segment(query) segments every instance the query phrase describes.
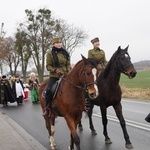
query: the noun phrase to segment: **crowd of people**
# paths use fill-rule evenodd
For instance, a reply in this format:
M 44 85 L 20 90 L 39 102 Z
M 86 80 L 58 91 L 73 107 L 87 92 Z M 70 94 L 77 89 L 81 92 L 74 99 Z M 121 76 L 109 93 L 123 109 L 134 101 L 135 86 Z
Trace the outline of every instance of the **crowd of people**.
M 22 104 L 24 99 L 27 99 L 28 97 L 29 90 L 31 91 L 31 95 L 32 103 L 38 103 L 39 101 L 38 96 L 38 92 L 39 82 L 37 78 L 36 77 L 35 73 L 31 73 L 29 78 L 28 82 L 23 82 L 20 77 L 20 75 L 16 74 L 17 75 L 13 76 L 9 79 L 8 80 L 6 75 L 4 75 L 0 76 L 0 104 L 3 104 L 3 106 L 8 106 L 8 102 L 12 103 L 17 102 L 18 105 Z

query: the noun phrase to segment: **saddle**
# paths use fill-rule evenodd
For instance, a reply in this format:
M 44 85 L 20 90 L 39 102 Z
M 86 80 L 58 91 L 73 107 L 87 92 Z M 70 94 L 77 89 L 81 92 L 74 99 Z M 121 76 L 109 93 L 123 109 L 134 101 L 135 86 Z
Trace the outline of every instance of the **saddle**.
M 55 82 L 51 88 L 51 93 L 53 97 L 52 100 L 55 99 L 56 96 L 61 83 L 62 79 L 61 77 L 59 80 Z M 42 93 L 42 97 L 45 98 L 46 97 L 46 93 L 48 86 L 48 84 L 43 91 Z

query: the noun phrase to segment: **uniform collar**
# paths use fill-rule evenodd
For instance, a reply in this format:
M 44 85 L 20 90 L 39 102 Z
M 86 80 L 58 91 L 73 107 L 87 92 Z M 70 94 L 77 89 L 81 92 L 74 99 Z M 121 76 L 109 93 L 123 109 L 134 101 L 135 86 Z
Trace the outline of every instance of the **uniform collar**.
M 100 51 L 100 48 L 94 48 L 95 51 Z

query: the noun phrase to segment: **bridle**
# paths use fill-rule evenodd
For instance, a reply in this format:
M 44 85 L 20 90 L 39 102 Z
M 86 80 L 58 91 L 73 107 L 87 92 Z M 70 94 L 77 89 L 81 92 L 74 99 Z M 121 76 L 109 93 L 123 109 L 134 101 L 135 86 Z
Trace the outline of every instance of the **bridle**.
M 80 85 L 77 85 L 73 83 L 69 80 L 67 80 L 67 79 L 63 77 L 62 79 L 65 81 L 66 81 L 77 88 L 78 88 L 85 91 L 86 92 L 88 92 L 87 87 L 90 85 L 97 84 L 97 82 L 91 82 L 87 83 L 86 80 L 86 78 L 84 78 L 84 86 Z M 83 70 L 87 67 L 91 67 L 94 68 L 94 66 L 92 65 L 87 65 L 83 66 L 81 71 L 79 72 L 79 76 L 83 73 L 86 77 L 86 72 Z
M 120 73 L 121 72 L 125 74 L 126 76 L 127 74 L 126 70 L 125 72 L 126 68 L 127 68 L 131 66 L 133 66 L 133 64 L 131 62 L 125 66 L 121 60 L 120 60 L 118 56 L 119 63 L 121 64 L 120 68 L 119 66 Z M 122 68 L 121 66 L 122 66 L 124 66 L 124 67 Z M 129 56 L 129 55 L 128 54 L 128 56 Z

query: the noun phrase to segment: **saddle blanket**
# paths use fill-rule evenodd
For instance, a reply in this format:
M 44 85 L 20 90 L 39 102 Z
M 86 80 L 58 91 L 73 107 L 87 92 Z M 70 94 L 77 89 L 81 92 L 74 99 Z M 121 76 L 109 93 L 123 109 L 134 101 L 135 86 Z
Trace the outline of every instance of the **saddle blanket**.
M 59 79 L 59 80 L 55 82 L 51 88 L 52 96 L 53 94 L 53 99 L 55 99 L 57 93 L 62 80 L 62 78 Z M 46 97 L 46 93 L 48 86 L 46 86 L 42 93 L 42 97 L 45 98 Z

